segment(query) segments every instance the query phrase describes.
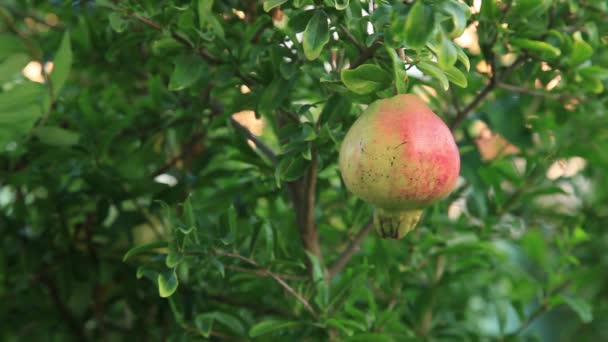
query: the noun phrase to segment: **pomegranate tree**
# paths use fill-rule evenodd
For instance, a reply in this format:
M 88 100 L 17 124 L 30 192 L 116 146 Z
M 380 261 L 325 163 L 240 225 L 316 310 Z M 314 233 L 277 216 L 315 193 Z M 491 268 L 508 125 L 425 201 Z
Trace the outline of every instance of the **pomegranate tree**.
M 400 239 L 416 226 L 421 216 L 423 208 L 447 196 L 455 187 L 459 173 L 460 165 L 459 152 L 451 132 L 444 122 L 426 106 L 416 95 L 407 94 L 379 100 L 371 104 L 354 123 L 347 133 L 340 149 L 339 165 L 346 187 L 358 197 L 375 206 L 374 223 L 377 230 L 382 237 Z

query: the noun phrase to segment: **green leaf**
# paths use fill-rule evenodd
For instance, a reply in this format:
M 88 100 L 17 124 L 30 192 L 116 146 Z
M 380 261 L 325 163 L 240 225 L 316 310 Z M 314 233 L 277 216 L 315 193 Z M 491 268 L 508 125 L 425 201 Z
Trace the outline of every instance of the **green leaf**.
M 286 2 L 288 1 L 286 0 L 265 0 L 263 4 L 263 8 L 265 12 L 269 12 L 272 9 L 281 5 Z
M 12 111 L 18 111 L 20 107 L 27 105 L 37 104 L 41 104 L 47 93 L 47 91 L 44 85 L 33 82 L 28 82 L 19 84 L 7 91 L 0 93 L 0 122 L 7 123 L 11 123 L 3 119 L 2 116 Z M 39 113 L 43 108 L 39 105 Z
M 604 80 L 608 79 L 608 68 L 601 68 L 603 67 L 592 65 L 594 66 L 591 66 L 585 67 L 577 71 L 585 77 L 592 77 L 596 78 L 600 80 Z
M 579 34 L 575 34 L 574 42 L 571 53 L 569 57 L 568 64 L 572 67 L 578 66 L 590 58 L 593 54 L 593 49 L 588 43 L 584 41 L 580 35 L 580 32 L 576 32 Z
M 138 255 L 150 252 L 150 251 L 161 248 L 167 248 L 168 246 L 168 242 L 166 241 L 154 241 L 156 242 L 151 242 L 146 244 L 137 246 L 132 248 L 128 251 L 127 251 L 123 257 L 123 262 L 132 257 Z
M 391 79 L 388 73 L 378 66 L 374 64 L 365 64 L 353 69 L 343 69 L 340 75 L 342 81 L 348 89 L 358 94 L 365 94 L 386 89 L 390 84 Z
M 52 73 L 50 75 L 51 84 L 53 92 L 53 98 L 57 98 L 57 97 L 64 85 L 69 75 L 71 68 L 73 56 L 72 55 L 70 36 L 69 32 L 66 32 L 63 37 L 60 47 L 56 53 L 53 61 L 54 65 Z
M 183 234 L 188 234 L 196 229 L 197 223 L 196 218 L 192 204 L 192 194 L 190 194 L 184 202 L 183 207 L 184 210 L 185 226 L 182 230 L 181 224 L 179 227 Z
M 214 1 L 212 0 L 198 0 L 197 7 L 199 22 L 199 28 L 204 30 L 207 26 L 208 20 L 208 18 L 213 16 L 212 8 L 213 6 Z
M 535 52 L 543 54 L 550 58 L 557 57 L 561 55 L 561 50 L 546 42 L 527 39 L 519 38 L 511 39 L 511 43 L 515 46 Z
M 305 251 L 313 267 L 312 272 L 312 276 L 314 284 L 316 288 L 316 292 L 315 301 L 321 308 L 326 308 L 329 302 L 329 288 L 327 283 L 325 279 L 325 274 L 323 266 L 317 257 L 308 251 Z
M 175 268 L 162 273 L 159 273 L 157 281 L 158 283 L 158 288 L 160 297 L 165 298 L 170 297 L 176 290 L 178 286 L 178 280 L 176 275 Z
M 425 46 L 431 35 L 435 27 L 434 14 L 431 8 L 423 3 L 423 1 L 417 0 L 406 17 L 404 37 L 407 44 L 413 48 L 421 48 Z
M 592 306 L 587 302 L 580 298 L 573 297 L 564 295 L 560 295 L 559 298 L 575 312 L 579 317 L 583 323 L 590 323 L 593 319 Z
M 228 220 L 229 232 L 232 242 L 236 239 L 238 229 L 237 224 L 237 213 L 235 208 L 234 205 L 230 205 L 228 209 Z
M 269 222 L 265 222 L 262 226 L 263 234 L 264 232 L 264 237 L 266 244 L 266 254 L 269 258 L 270 260 L 274 260 L 275 258 L 275 235 L 272 227 Z
M 79 133 L 59 127 L 53 126 L 47 126 L 45 127 L 41 127 L 36 130 L 35 135 L 39 138 L 42 143 L 53 146 L 69 146 L 77 144 L 80 137 Z
M 343 10 L 349 7 L 349 0 L 341 0 L 343 1 L 338 0 L 334 0 L 334 7 L 338 10 Z
M 588 90 L 592 92 L 592 93 L 599 94 L 603 92 L 604 88 L 603 84 L 600 79 L 597 75 L 592 75 L 587 73 L 583 74 L 581 73 L 582 82 L 581 82 L 584 87 Z
M 0 151 L 11 141 L 18 139 L 29 132 L 37 120 L 43 115 L 39 105 L 23 105 L 25 106 L 13 108 L 11 111 L 5 111 L 0 113 Z
M 443 89 L 445 90 L 449 89 L 449 82 L 447 77 L 443 71 L 433 62 L 428 62 L 422 61 L 416 65 L 422 72 L 431 76 L 437 79 L 440 83 Z
M 465 88 L 467 87 L 468 83 L 466 76 L 458 69 L 453 65 L 448 68 L 443 70 L 445 74 L 449 81 L 455 84 L 460 87 Z
M 209 314 L 211 316 L 218 322 L 225 326 L 235 333 L 240 336 L 245 336 L 246 332 L 244 327 L 240 320 L 233 316 L 232 315 L 220 312 L 214 312 Z
M 393 70 L 393 74 L 395 83 L 395 87 L 398 94 L 403 94 L 407 93 L 407 89 L 408 79 L 407 72 L 406 72 L 403 60 L 399 57 L 395 50 L 387 45 L 385 45 L 386 50 L 391 58 Z
M 314 15 L 308 23 L 304 31 L 303 38 L 303 48 L 305 57 L 309 60 L 313 60 L 319 57 L 324 47 L 329 41 L 329 33 L 328 18 L 324 11 L 316 11 Z
M 28 49 L 24 42 L 17 35 L 6 33 L 0 33 L 0 60 L 4 59 L 11 55 L 18 53 L 29 53 Z
M 195 317 L 194 322 L 195 325 L 203 337 L 207 338 L 210 337 L 211 331 L 213 327 L 214 319 L 214 317 L 207 314 L 200 314 Z
M 296 326 L 302 323 L 295 321 L 285 321 L 270 319 L 272 320 L 267 320 L 259 323 L 252 327 L 249 332 L 249 337 L 256 337 L 276 331 L 285 329 Z
M 470 69 L 470 63 L 469 59 L 467 55 L 459 46 L 455 45 L 455 47 L 457 50 L 457 58 L 465 67 L 467 71 L 467 73 Z
M 13 80 L 17 76 L 21 74 L 24 67 L 28 64 L 31 59 L 27 54 L 21 53 L 17 53 L 9 56 L 7 58 L 0 62 L 0 85 L 5 82 Z
M 182 90 L 191 86 L 199 79 L 203 72 L 204 64 L 200 59 L 192 56 L 185 56 L 178 58 L 175 62 L 175 66 L 169 82 L 168 89 L 172 91 L 177 91 Z
M 449 38 L 456 38 L 462 35 L 467 25 L 467 20 L 469 16 L 469 7 L 465 3 L 457 1 L 445 1 L 440 4 L 440 7 L 443 12 L 451 17 L 452 24 L 453 28 L 449 33 Z
M 358 334 L 346 339 L 346 341 L 351 342 L 366 342 L 370 341 L 379 342 L 392 342 L 396 341 L 390 336 L 392 335 L 377 333 L 365 333 L 363 334 Z
M 109 16 L 109 21 L 111 28 L 115 31 L 119 33 L 123 32 L 126 29 L 127 25 L 127 21 L 119 14 L 115 12 L 112 12 Z
M 165 259 L 165 263 L 167 267 L 171 268 L 175 268 L 177 266 L 183 261 L 184 257 L 181 253 L 180 253 L 174 248 L 170 248 L 169 252 L 166 257 Z

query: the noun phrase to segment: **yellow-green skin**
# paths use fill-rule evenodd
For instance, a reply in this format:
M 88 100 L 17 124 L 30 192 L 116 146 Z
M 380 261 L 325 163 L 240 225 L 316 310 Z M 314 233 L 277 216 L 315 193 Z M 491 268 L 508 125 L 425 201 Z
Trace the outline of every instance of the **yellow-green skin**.
M 442 120 L 427 107 L 424 102 L 414 95 L 406 94 L 373 102 L 355 122 L 346 135 L 340 150 L 339 165 L 343 179 L 348 189 L 363 200 L 376 206 L 374 217 L 376 228 L 382 237 L 400 239 L 416 226 L 422 213 L 423 208 L 447 196 L 455 188 L 460 168 L 460 159 L 457 146 L 449 129 Z

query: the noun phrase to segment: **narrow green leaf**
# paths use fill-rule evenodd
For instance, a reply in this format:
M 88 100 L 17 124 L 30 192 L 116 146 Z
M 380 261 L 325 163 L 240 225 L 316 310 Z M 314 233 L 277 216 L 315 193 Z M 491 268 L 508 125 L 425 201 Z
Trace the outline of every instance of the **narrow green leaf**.
M 460 87 L 465 88 L 467 87 L 468 83 L 466 76 L 458 69 L 453 65 L 448 68 L 443 70 L 445 74 L 449 81 L 455 84 Z
M 358 334 L 346 339 L 346 341 L 351 342 L 366 342 L 370 341 L 379 342 L 393 342 L 396 340 L 391 337 L 391 335 L 379 333 L 365 333 L 363 334 Z
M 445 1 L 440 4 L 441 10 L 452 18 L 452 23 L 453 29 L 449 33 L 449 38 L 456 38 L 460 36 L 464 31 L 467 25 L 467 20 L 470 14 L 469 11 L 469 7 L 465 3 L 457 1 Z
M 263 4 L 263 8 L 265 12 L 269 12 L 272 9 L 281 5 L 286 2 L 288 1 L 286 0 L 265 0 Z
M 6 111 L 0 112 L 0 151 L 2 151 L 6 145 L 11 141 L 19 139 L 28 133 L 32 128 L 38 119 L 42 116 L 42 112 L 40 106 L 35 104 L 29 104 L 18 107 L 14 107 Z
M 245 328 L 239 319 L 229 314 L 221 312 L 214 312 L 212 313 L 208 314 L 214 318 L 214 320 L 220 323 L 228 328 L 233 332 L 240 336 L 245 336 L 246 334 Z
M 73 56 L 72 55 L 70 36 L 69 32 L 66 32 L 63 37 L 60 47 L 56 53 L 53 61 L 54 65 L 52 73 L 50 75 L 51 84 L 53 92 L 53 97 L 56 98 L 60 92 L 64 85 L 69 75 L 71 68 Z
M 200 314 L 195 317 L 194 322 L 195 325 L 199 331 L 202 336 L 206 338 L 210 337 L 211 331 L 213 327 L 214 319 L 214 317 L 207 314 Z
M 214 257 L 211 261 L 212 265 L 217 269 L 220 274 L 222 278 L 225 278 L 225 267 L 223 263 L 219 260 L 215 258 Z
M 593 319 L 592 306 L 587 302 L 579 298 L 564 295 L 560 295 L 559 298 L 575 312 L 579 317 L 583 323 L 590 323 Z
M 177 91 L 182 90 L 194 84 L 199 79 L 203 72 L 203 64 L 201 60 L 192 56 L 184 56 L 176 59 L 174 70 L 170 78 L 168 89 L 172 91 Z
M 574 42 L 571 53 L 569 57 L 568 64 L 572 67 L 578 66 L 590 58 L 593 54 L 593 49 L 588 43 L 584 41 L 580 35 L 580 32 L 576 32 L 579 34 L 575 34 Z
M 256 337 L 276 331 L 285 329 L 296 326 L 301 324 L 300 322 L 294 321 L 267 320 L 257 324 L 250 329 L 249 334 L 250 337 Z
M 156 242 L 151 242 L 146 244 L 137 246 L 132 248 L 128 251 L 127 251 L 123 257 L 123 262 L 132 257 L 138 255 L 150 252 L 150 251 L 161 248 L 167 248 L 168 246 L 168 242 L 166 241 L 154 241 Z
M 349 0 L 334 0 L 334 7 L 338 10 L 343 10 L 349 7 Z
M 234 205 L 230 205 L 228 209 L 228 221 L 230 240 L 234 241 L 236 238 L 238 229 L 237 224 L 237 213 L 235 208 Z
M 594 77 L 601 80 L 605 80 L 608 79 L 608 68 L 603 68 L 599 66 L 592 65 L 587 67 L 581 68 L 578 72 L 586 77 Z M 3 102 L 1 101 L 0 101 L 1 104 Z
M 180 229 L 184 234 L 188 234 L 194 230 L 195 229 L 196 229 L 197 224 L 192 203 L 192 194 L 188 196 L 183 205 L 184 213 L 185 229 Z
M 176 290 L 178 286 L 178 280 L 176 274 L 175 269 L 171 269 L 158 275 L 158 288 L 160 297 L 165 298 L 170 297 Z
M 21 39 L 16 35 L 8 33 L 0 33 L 0 61 L 11 55 L 18 53 L 27 53 L 29 52 L 27 47 L 24 43 L 22 39 Z
M 467 73 L 470 69 L 470 63 L 469 59 L 467 55 L 459 46 L 455 45 L 457 52 L 457 59 L 465 66 Z
M 395 83 L 395 87 L 398 94 L 403 94 L 407 93 L 407 89 L 408 79 L 407 72 L 406 72 L 403 60 L 400 58 L 395 50 L 387 45 L 385 45 L 386 50 L 391 58 L 393 70 L 393 74 Z
M 275 236 L 274 232 L 270 223 L 267 222 L 263 224 L 262 229 L 264 234 L 264 238 L 266 243 L 266 254 L 269 258 L 270 260 L 274 260 L 275 258 Z
M 421 48 L 425 46 L 431 35 L 435 27 L 434 14 L 431 8 L 423 3 L 424 2 L 419 0 L 415 2 L 406 19 L 404 37 L 406 42 L 410 47 L 417 48 Z
M 367 94 L 372 92 L 386 89 L 390 84 L 391 79 L 388 73 L 378 66 L 374 64 L 365 64 L 353 69 L 343 69 L 340 75 L 342 81 L 348 89 L 358 94 Z
M 213 15 L 212 9 L 214 0 L 198 0 L 197 6 L 199 22 L 199 28 L 201 29 L 205 29 L 207 25 L 208 20 L 207 19 L 211 16 Z
M 39 138 L 41 142 L 48 145 L 57 146 L 68 146 L 75 145 L 78 141 L 80 137 L 79 133 L 59 127 L 53 126 L 47 126 L 45 127 L 41 127 L 36 130 L 35 135 Z
M 433 62 L 426 62 L 422 61 L 424 62 L 419 62 L 416 66 L 424 73 L 429 75 L 437 79 L 440 83 L 443 89 L 445 90 L 449 89 L 449 82 L 447 77 L 443 71 Z
M 167 267 L 171 268 L 175 268 L 177 266 L 182 262 L 184 258 L 183 254 L 179 253 L 175 248 L 170 248 L 169 252 L 167 255 L 165 259 L 165 263 Z
M 546 42 L 527 39 L 517 38 L 510 41 L 515 46 L 535 52 L 545 54 L 549 57 L 553 58 L 561 55 L 561 50 Z
M 5 59 L 0 62 L 0 85 L 5 82 L 10 81 L 14 79 L 21 74 L 24 67 L 28 64 L 31 59 L 27 54 L 21 53 L 17 53 L 9 56 Z
M 313 60 L 319 57 L 324 47 L 329 41 L 330 36 L 329 33 L 328 19 L 325 12 L 318 10 L 308 23 L 304 31 L 303 38 L 303 46 L 305 57 L 309 60 Z
M 119 14 L 115 12 L 111 12 L 109 16 L 109 22 L 112 29 L 117 32 L 122 32 L 126 29 L 127 25 L 127 21 Z

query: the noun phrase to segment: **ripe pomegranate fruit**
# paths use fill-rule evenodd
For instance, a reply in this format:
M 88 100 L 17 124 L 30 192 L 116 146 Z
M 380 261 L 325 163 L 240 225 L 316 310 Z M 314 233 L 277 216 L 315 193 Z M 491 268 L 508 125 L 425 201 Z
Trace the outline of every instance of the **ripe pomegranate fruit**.
M 427 107 L 416 95 L 405 94 L 373 102 L 355 122 L 347 133 L 341 146 L 339 158 L 339 166 L 346 187 L 358 197 L 375 206 L 374 223 L 377 231 L 384 238 L 400 239 L 415 227 L 420 219 L 423 208 L 447 196 L 455 188 L 460 168 L 460 158 L 457 146 L 449 129 L 442 120 Z

